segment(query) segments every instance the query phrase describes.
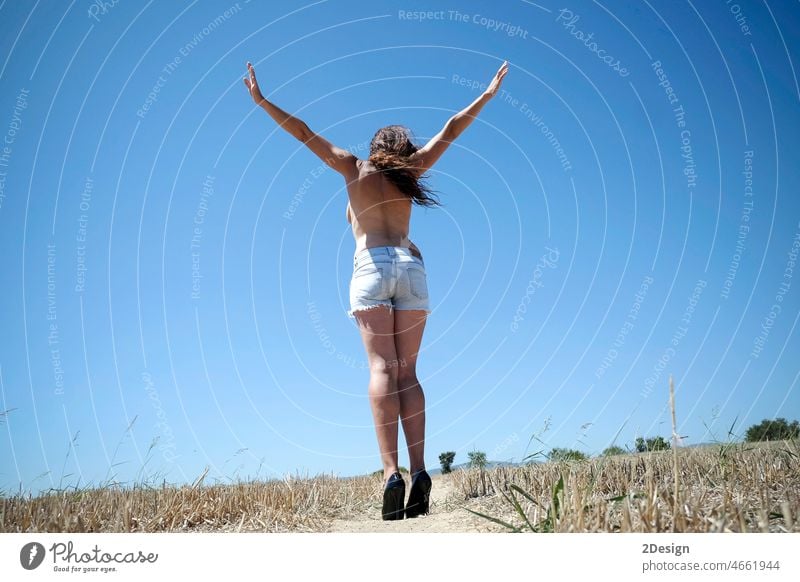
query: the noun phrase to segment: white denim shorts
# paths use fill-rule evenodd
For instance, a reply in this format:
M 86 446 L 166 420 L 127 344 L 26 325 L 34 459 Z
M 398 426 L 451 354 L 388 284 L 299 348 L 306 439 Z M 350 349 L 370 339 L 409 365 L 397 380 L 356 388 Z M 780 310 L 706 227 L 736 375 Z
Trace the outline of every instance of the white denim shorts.
M 352 318 L 355 311 L 386 305 L 389 309 L 406 310 L 423 310 L 430 313 L 426 272 L 422 259 L 414 256 L 407 247 L 381 246 L 364 249 L 354 256 L 354 269 L 350 284 L 350 309 L 347 314 Z

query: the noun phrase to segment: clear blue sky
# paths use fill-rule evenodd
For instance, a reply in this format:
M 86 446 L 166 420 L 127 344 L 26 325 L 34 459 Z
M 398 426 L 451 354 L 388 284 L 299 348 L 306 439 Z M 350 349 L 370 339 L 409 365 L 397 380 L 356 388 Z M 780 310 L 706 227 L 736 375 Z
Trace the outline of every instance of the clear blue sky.
M 502 92 L 437 164 L 429 180 L 445 207 L 414 212 L 411 237 L 425 255 L 432 305 L 417 371 L 427 395 L 427 465 L 437 467 L 439 452 L 484 450 L 492 460 L 518 460 L 537 449 L 564 445 L 597 454 L 613 441 L 629 446 L 637 436 L 671 435 L 667 375 L 675 375 L 678 429 L 687 445 L 724 437 L 736 418 L 736 433 L 764 418 L 800 416 L 800 267 L 794 262 L 800 244 L 798 43 L 800 28 L 796 2 L 574 2 L 436 3 L 424 20 L 413 12 L 432 8 L 424 2 L 108 2 L 105 7 L 88 1 L 0 3 L 0 188 L 0 242 L 3 248 L 0 367 L 0 485 L 5 492 L 145 479 L 192 480 L 208 466 L 210 480 L 320 473 L 359 474 L 381 467 L 365 388 L 368 377 L 359 334 L 346 313 L 354 244 L 346 222 L 344 181 L 252 104 L 242 81 L 247 59 L 254 63 L 265 95 L 335 143 L 362 154 L 377 127 L 405 123 L 423 143 L 455 112 L 470 103 L 506 58 L 511 66 Z

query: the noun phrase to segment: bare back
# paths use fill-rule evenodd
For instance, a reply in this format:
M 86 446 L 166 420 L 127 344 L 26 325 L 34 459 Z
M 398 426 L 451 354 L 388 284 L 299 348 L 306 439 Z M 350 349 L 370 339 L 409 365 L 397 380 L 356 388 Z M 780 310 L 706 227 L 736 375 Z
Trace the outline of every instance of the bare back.
M 394 246 L 409 247 L 408 237 L 412 203 L 410 198 L 398 190 L 384 174 L 378 170 L 367 160 L 359 160 L 357 164 L 358 174 L 347 186 L 349 199 L 347 210 L 347 218 L 351 225 L 356 244 L 356 253 L 364 249 L 379 246 Z

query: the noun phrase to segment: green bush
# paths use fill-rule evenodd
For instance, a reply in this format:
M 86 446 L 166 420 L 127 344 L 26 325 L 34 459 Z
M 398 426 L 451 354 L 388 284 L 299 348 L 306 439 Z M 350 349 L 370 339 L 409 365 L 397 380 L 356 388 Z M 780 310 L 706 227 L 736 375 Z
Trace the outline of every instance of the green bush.
M 669 443 L 661 436 L 646 438 L 640 437 L 636 438 L 635 445 L 636 452 L 651 452 L 655 451 L 668 450 L 671 448 Z
M 374 476 L 382 476 L 384 472 L 383 469 L 378 469 L 380 470 L 375 471 L 370 475 Z M 400 467 L 398 468 L 401 473 L 409 473 L 408 469 L 402 466 L 398 466 Z
M 481 451 L 468 451 L 469 465 L 471 467 L 483 468 L 487 465 L 487 460 L 486 453 Z
M 587 459 L 587 455 L 578 450 L 563 448 L 553 448 L 548 455 L 548 459 L 551 461 L 579 461 Z

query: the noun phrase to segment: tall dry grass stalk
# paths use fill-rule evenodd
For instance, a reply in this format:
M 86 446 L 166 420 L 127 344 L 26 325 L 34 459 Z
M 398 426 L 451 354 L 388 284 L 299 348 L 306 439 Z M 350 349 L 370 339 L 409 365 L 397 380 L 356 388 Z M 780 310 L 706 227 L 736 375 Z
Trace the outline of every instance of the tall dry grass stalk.
M 763 444 L 732 444 L 607 457 L 581 461 L 496 467 L 487 471 L 489 496 L 479 497 L 477 470 L 458 470 L 451 475 L 455 486 L 474 511 L 513 530 L 548 532 L 757 532 L 800 531 L 800 446 L 797 440 Z
M 678 449 L 679 439 L 677 429 L 675 406 L 674 385 L 671 373 L 669 379 L 670 403 L 672 426 L 672 439 L 673 465 L 673 482 L 674 486 L 673 499 L 673 515 L 677 516 L 673 523 L 673 532 L 678 527 L 683 525 L 679 523 L 682 513 L 678 510 L 681 504 L 680 495 L 680 476 L 678 470 Z

